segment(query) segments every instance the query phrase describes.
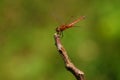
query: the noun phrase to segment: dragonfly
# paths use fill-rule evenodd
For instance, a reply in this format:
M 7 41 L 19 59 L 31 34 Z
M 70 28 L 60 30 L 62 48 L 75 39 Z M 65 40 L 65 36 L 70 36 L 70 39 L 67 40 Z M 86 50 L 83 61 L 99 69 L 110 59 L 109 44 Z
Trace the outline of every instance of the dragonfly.
M 63 31 L 72 27 L 77 23 L 82 20 L 85 19 L 85 16 L 82 16 L 72 22 L 71 23 L 62 25 L 56 28 L 56 31 L 60 36 Z

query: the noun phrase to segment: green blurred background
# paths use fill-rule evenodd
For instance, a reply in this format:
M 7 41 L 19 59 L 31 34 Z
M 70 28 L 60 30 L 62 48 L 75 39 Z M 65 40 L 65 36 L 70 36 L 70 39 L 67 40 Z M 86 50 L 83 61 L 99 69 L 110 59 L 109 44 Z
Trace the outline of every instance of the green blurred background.
M 86 80 L 120 80 L 120 20 L 120 0 L 0 0 L 0 80 L 76 80 L 71 73 L 67 71 L 64 67 L 64 63 L 58 53 L 56 48 L 54 44 L 53 34 L 55 33 L 55 28 L 60 25 L 64 23 L 68 23 L 77 18 L 84 15 L 86 19 L 76 24 L 76 26 L 80 26 L 65 31 L 62 41 L 67 50 L 70 57 L 74 64 L 80 69 L 85 72 L 85 76 Z

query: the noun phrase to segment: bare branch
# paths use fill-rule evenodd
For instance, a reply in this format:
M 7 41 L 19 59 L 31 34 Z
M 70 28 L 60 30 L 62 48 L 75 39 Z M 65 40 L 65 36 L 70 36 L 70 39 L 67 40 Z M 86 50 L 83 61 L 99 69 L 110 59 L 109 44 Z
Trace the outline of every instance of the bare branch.
M 84 73 L 77 68 L 75 66 L 71 61 L 68 56 L 67 53 L 67 52 L 61 43 L 60 38 L 60 34 L 58 32 L 54 34 L 55 43 L 58 50 L 64 61 L 66 69 L 72 73 L 76 78 L 78 80 L 84 80 Z

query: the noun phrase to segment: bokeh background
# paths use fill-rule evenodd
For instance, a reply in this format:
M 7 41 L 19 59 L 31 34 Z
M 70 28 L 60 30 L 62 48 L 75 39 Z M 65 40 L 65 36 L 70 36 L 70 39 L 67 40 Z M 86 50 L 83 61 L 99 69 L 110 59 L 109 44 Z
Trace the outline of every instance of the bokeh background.
M 86 80 L 120 80 L 120 0 L 0 0 L 0 80 L 76 80 L 71 73 L 67 71 L 64 67 L 64 63 L 58 53 L 56 48 L 54 44 L 53 34 L 55 33 L 55 28 L 63 24 L 68 23 L 77 18 L 84 15 L 87 18 L 74 26 L 78 26 L 65 31 L 63 36 L 62 41 L 68 52 L 68 54 L 75 65 L 80 69 L 85 72 L 85 76 Z

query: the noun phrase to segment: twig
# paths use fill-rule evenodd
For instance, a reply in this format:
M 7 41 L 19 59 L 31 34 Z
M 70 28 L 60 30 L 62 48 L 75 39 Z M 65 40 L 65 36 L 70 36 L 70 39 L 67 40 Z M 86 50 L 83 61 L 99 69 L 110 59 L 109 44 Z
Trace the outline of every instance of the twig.
M 59 33 L 61 32 L 58 32 L 54 34 L 55 43 L 58 50 L 64 61 L 66 69 L 72 73 L 76 78 L 78 80 L 84 80 L 84 73 L 77 68 L 75 66 L 71 61 L 68 56 L 67 53 L 67 52 L 61 43 L 60 38 L 61 35 Z

